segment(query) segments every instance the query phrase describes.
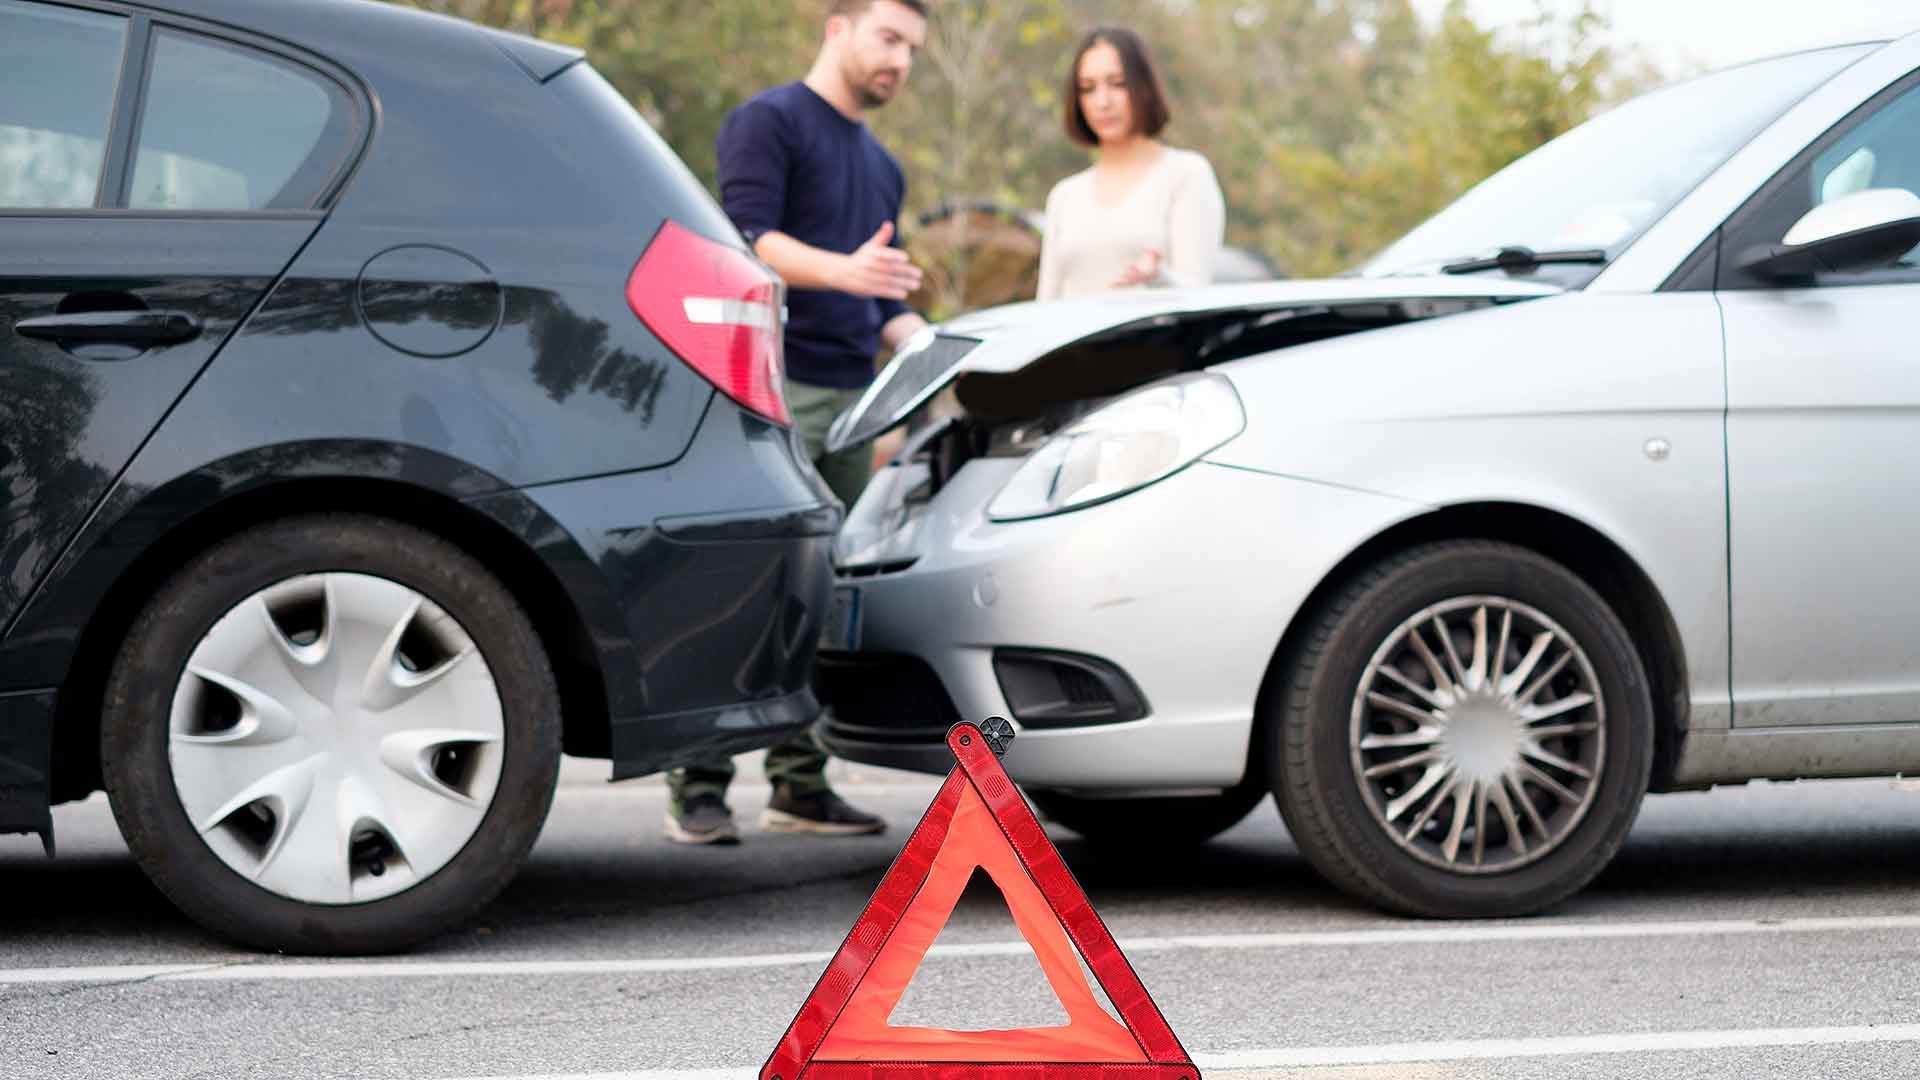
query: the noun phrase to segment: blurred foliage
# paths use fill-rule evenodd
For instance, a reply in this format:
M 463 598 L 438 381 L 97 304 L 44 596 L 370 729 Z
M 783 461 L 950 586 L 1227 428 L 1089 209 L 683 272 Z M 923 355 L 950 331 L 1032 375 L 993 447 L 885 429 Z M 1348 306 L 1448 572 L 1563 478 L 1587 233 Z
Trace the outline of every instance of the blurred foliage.
M 1561 23 L 1543 16 L 1532 23 L 1516 45 L 1474 23 L 1455 0 L 1432 33 L 1425 36 L 1414 61 L 1359 112 L 1359 131 L 1341 146 L 1314 139 L 1274 140 L 1247 175 L 1247 201 L 1270 208 L 1252 227 L 1252 246 L 1269 252 L 1300 275 L 1336 272 L 1369 257 L 1490 174 L 1613 103 L 1658 84 L 1658 74 L 1647 64 L 1604 45 L 1605 22 L 1589 10 Z
M 1037 294 L 1041 238 L 1039 214 L 1012 212 L 1002 205 L 982 202 L 939 207 L 922 216 L 917 227 L 906 231 L 904 245 L 925 274 L 921 289 L 908 299 L 911 306 L 941 319 L 964 311 L 1032 298 Z
M 1503 165 L 1610 104 L 1659 81 L 1647 62 L 1609 46 L 1607 24 L 1592 8 L 1497 31 L 1476 24 L 1460 0 L 1453 0 L 1436 25 L 1422 25 L 1407 0 L 934 0 L 933 32 L 903 94 L 872 117 L 873 128 L 908 171 L 908 223 L 939 206 L 989 203 L 1011 210 L 1040 207 L 1051 185 L 1090 160 L 1062 134 L 1061 99 L 1071 52 L 1084 30 L 1099 24 L 1130 25 L 1150 41 L 1176 116 L 1165 139 L 1208 155 L 1229 199 L 1229 243 L 1262 253 L 1291 275 L 1321 274 L 1349 268 Z M 703 180 L 713 185 L 715 138 L 727 111 L 761 89 L 804 76 L 818 46 L 826 0 L 399 0 L 588 49 L 592 62 L 661 132 Z M 1004 220 L 972 213 L 937 216 L 939 231 L 907 241 L 931 272 L 929 305 L 939 315 L 1030 290 L 1010 253 L 1022 243 Z M 997 270 L 971 266 L 982 256 Z

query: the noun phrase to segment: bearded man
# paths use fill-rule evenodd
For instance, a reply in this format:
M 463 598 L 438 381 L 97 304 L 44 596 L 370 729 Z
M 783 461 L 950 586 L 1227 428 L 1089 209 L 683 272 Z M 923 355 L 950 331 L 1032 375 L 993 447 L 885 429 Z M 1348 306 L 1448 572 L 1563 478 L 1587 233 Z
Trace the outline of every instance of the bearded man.
M 823 447 L 829 425 L 871 382 L 880 345 L 895 349 L 927 324 L 903 302 L 920 284 L 921 274 L 898 245 L 895 227 L 906 192 L 903 170 L 863 123 L 868 111 L 884 106 L 902 89 L 927 32 L 926 0 L 832 0 L 820 51 L 804 80 L 766 90 L 731 112 L 717 140 L 721 204 L 757 252 L 789 285 L 785 334 L 786 392 L 797 432 L 827 485 L 851 507 L 869 479 L 871 458 L 863 448 L 828 455 Z M 760 823 L 765 831 L 839 835 L 873 834 L 885 828 L 882 819 L 852 807 L 831 790 L 824 775 L 827 754 L 804 732 L 767 752 L 766 773 L 774 791 Z M 724 758 L 672 772 L 667 837 L 683 843 L 735 843 L 740 838 L 724 796 L 735 770 Z

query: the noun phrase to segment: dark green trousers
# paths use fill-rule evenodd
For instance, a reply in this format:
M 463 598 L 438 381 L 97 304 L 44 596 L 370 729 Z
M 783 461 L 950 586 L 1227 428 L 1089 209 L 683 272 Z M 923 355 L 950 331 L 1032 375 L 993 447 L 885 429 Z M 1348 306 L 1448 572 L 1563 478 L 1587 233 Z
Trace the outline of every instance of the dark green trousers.
M 835 454 L 824 453 L 825 438 L 831 422 L 857 399 L 862 391 L 820 387 L 789 380 L 784 384 L 796 431 L 814 465 L 835 495 L 851 508 L 871 476 L 871 446 L 863 446 Z M 787 786 L 801 796 L 827 789 L 824 771 L 829 757 L 806 730 L 767 750 L 765 771 L 770 783 Z M 730 757 L 700 762 L 668 773 L 668 784 L 673 807 L 677 810 L 684 800 L 699 795 L 724 796 L 736 770 Z

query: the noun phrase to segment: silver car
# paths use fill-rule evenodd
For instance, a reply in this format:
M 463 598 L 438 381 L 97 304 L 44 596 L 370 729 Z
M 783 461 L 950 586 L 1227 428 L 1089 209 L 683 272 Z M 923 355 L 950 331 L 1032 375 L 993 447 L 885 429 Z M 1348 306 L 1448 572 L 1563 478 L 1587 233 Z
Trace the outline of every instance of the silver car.
M 858 502 L 837 545 L 838 592 L 820 663 L 835 714 L 819 731 L 833 750 L 859 761 L 943 771 L 942 732 L 953 719 L 1009 715 L 1022 733 L 1005 764 L 1047 815 L 1090 838 L 1138 845 L 1204 840 L 1273 794 L 1297 844 L 1328 880 L 1387 909 L 1437 917 L 1516 915 L 1552 906 L 1593 879 L 1622 843 L 1644 794 L 1765 778 L 1880 775 L 1920 769 L 1920 167 L 1920 35 L 1767 59 L 1659 90 L 1604 114 L 1493 176 L 1350 277 L 1000 307 L 937 327 L 899 356 L 833 433 L 844 447 L 916 419 L 904 449 Z

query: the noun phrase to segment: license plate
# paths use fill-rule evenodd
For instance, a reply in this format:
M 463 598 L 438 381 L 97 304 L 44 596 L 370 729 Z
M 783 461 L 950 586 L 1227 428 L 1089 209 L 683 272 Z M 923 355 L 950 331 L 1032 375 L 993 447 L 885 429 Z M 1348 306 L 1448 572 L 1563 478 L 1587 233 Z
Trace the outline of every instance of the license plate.
M 834 589 L 821 629 L 819 647 L 824 650 L 841 651 L 857 651 L 860 643 L 861 615 L 861 599 L 858 587 L 841 586 Z

